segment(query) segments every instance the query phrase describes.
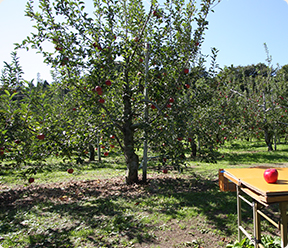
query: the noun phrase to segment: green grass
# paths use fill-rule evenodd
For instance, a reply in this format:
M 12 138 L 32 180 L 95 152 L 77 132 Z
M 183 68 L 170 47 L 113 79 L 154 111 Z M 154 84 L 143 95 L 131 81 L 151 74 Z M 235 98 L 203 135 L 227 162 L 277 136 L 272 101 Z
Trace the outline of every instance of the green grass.
M 220 162 L 216 163 L 204 163 L 191 159 L 186 160 L 187 167 L 181 175 L 176 171 L 171 171 L 165 176 L 159 171 L 157 161 L 149 161 L 148 176 L 159 172 L 159 178 L 152 180 L 146 185 L 140 185 L 135 188 L 124 185 L 123 181 L 119 180 L 110 187 L 109 182 L 125 175 L 125 164 L 123 158 L 113 156 L 105 159 L 101 162 L 87 163 L 82 165 L 66 164 L 55 158 L 47 161 L 35 177 L 35 183 L 29 186 L 19 176 L 21 171 L 0 176 L 0 198 L 6 194 L 16 195 L 15 200 L 11 200 L 14 205 L 0 205 L 0 243 L 4 248 L 9 247 L 132 247 L 143 242 L 152 247 L 159 247 L 158 240 L 167 233 L 179 232 L 188 233 L 194 238 L 188 241 L 179 240 L 176 247 L 198 247 L 202 245 L 207 248 L 206 242 L 213 236 L 226 237 L 233 241 L 237 239 L 237 229 L 236 198 L 234 192 L 220 192 L 217 183 L 218 169 L 230 167 L 247 167 L 257 165 L 286 165 L 288 145 L 283 144 L 278 146 L 279 151 L 267 152 L 264 144 L 257 142 L 239 142 L 227 143 L 219 151 Z M 252 229 L 251 210 L 247 205 L 243 204 L 243 218 L 247 223 L 246 227 Z M 263 221 L 263 232 L 276 234 L 272 226 Z M 216 247 L 225 247 L 225 242 L 219 240 Z M 74 170 L 74 174 L 69 174 L 65 171 L 72 166 Z M 45 188 L 42 184 L 54 186 Z M 197 233 L 203 236 L 197 238 Z

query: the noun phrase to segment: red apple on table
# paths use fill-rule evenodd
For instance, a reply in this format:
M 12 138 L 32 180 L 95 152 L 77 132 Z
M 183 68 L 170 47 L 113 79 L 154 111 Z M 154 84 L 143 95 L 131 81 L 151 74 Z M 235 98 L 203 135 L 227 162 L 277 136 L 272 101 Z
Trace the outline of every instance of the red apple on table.
M 75 171 L 71 168 L 66 171 L 70 174 L 71 174 Z
M 278 179 L 278 171 L 274 168 L 270 168 L 272 169 L 266 169 L 264 172 L 264 178 L 267 183 L 276 183 Z

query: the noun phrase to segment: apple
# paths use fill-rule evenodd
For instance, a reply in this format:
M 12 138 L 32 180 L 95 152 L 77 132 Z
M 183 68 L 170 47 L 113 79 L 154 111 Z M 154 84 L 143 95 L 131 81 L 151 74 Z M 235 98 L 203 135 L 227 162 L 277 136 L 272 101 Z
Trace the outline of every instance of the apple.
M 71 110 L 75 111 L 78 109 L 74 108 Z
M 102 90 L 101 86 L 96 86 L 95 89 L 97 92 L 102 91 Z
M 164 168 L 166 169 L 163 169 L 163 173 L 166 174 L 168 173 L 168 169 Z
M 102 95 L 103 93 L 103 91 L 97 91 L 98 96 L 99 95 Z
M 153 109 L 157 108 L 156 107 L 156 106 L 152 104 L 151 107 Z
M 163 158 L 163 159 L 164 164 L 167 160 L 167 158 Z
M 70 174 L 71 174 L 75 171 L 71 168 L 66 171 Z
M 18 140 L 13 141 L 17 144 L 19 144 L 21 141 L 17 139 Z
M 179 137 L 177 138 L 179 142 L 180 141 L 182 140 L 182 137 Z
M 104 156 L 108 156 L 110 154 L 108 152 L 104 152 Z
M 192 138 L 188 138 L 188 142 L 192 142 Z
M 189 69 L 188 68 L 184 68 L 183 72 L 185 73 L 183 74 L 188 74 L 189 73 Z
M 190 87 L 190 85 L 189 84 L 185 84 L 185 86 L 188 90 Z
M 139 62 L 142 63 L 143 61 L 143 59 L 141 58 L 139 58 Z
M 110 138 L 113 139 L 115 138 L 115 135 L 110 135 Z
M 137 38 L 136 36 L 134 39 L 135 42 L 138 42 L 139 40 L 138 36 Z
M 99 98 L 99 103 L 103 104 L 104 102 L 105 104 L 105 100 L 101 98 L 100 100 Z
M 45 135 L 41 133 L 42 134 L 37 135 L 37 138 L 40 140 L 44 140 L 45 136 Z
M 107 86 L 111 86 L 111 84 L 112 84 L 110 80 L 106 80 L 105 83 Z
M 264 178 L 267 183 L 276 183 L 278 178 L 278 171 L 276 169 L 272 168 L 270 169 L 266 169 L 264 172 Z
M 110 147 L 113 149 L 115 146 L 116 145 L 110 144 Z
M 55 49 L 58 51 L 62 51 L 63 49 L 63 47 L 56 46 Z
M 166 104 L 167 108 L 171 108 L 171 104 L 167 104 L 167 106 Z
M 32 177 L 28 179 L 28 181 L 30 184 L 34 182 L 34 178 Z
M 169 102 L 172 103 L 174 103 L 174 99 L 173 98 L 169 98 Z

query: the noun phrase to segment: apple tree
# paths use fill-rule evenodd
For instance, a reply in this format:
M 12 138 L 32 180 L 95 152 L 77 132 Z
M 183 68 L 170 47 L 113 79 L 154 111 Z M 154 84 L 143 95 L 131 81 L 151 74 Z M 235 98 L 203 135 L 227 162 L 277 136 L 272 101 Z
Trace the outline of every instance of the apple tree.
M 18 48 L 35 49 L 43 55 L 45 63 L 49 64 L 58 74 L 61 87 L 67 89 L 83 115 L 79 120 L 86 124 L 85 111 L 89 109 L 92 119 L 97 117 L 92 132 L 107 132 L 106 136 L 113 135 L 117 141 L 124 154 L 127 166 L 127 184 L 138 182 L 138 176 L 139 158 L 135 151 L 138 140 L 146 131 L 145 139 L 153 138 L 154 126 L 164 126 L 172 130 L 171 141 L 185 136 L 189 121 L 181 120 L 185 115 L 185 108 L 181 109 L 181 115 L 176 109 L 170 112 L 172 106 L 170 98 L 175 98 L 175 102 L 183 103 L 186 96 L 191 78 L 190 72 L 197 62 L 201 45 L 204 40 L 204 32 L 208 25 L 207 16 L 218 0 L 203 0 L 198 4 L 194 1 L 173 1 L 159 2 L 152 0 L 147 10 L 141 1 L 117 1 L 111 0 L 105 1 L 93 0 L 94 11 L 92 15 L 86 12 L 84 2 L 77 0 L 58 0 L 52 1 L 40 0 L 38 6 L 34 6 L 34 1 L 28 0 L 26 7 L 26 15 L 34 21 L 36 31 L 29 36 L 21 43 L 17 45 Z M 79 129 L 74 135 L 84 135 L 89 130 Z M 181 142 L 179 146 L 170 146 L 170 152 L 182 147 Z M 149 114 L 152 105 L 156 108 L 157 113 Z M 158 135 L 162 139 L 168 135 L 163 132 Z M 71 134 L 67 137 L 70 141 L 75 137 Z M 172 116 L 172 121 L 164 120 Z M 149 56 L 145 55 L 149 49 Z M 177 155 L 171 157 L 176 160 Z

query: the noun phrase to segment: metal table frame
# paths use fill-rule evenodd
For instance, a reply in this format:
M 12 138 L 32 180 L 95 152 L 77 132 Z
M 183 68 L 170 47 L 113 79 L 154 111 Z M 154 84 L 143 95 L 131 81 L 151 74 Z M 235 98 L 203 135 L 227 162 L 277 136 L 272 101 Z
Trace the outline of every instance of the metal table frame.
M 265 248 L 261 243 L 261 216 L 263 217 L 281 231 L 281 248 L 287 248 L 287 224 L 288 220 L 287 215 L 287 208 L 288 202 L 279 202 L 280 221 L 277 223 L 260 210 L 270 205 L 262 202 L 258 202 L 253 196 L 254 192 L 246 188 L 241 188 L 241 186 L 237 185 L 237 192 L 236 190 L 237 198 L 237 214 L 238 224 L 237 222 L 238 230 L 238 240 L 241 242 L 243 233 L 253 243 L 255 248 Z M 242 218 L 241 207 L 242 201 L 246 202 L 252 209 L 253 213 L 253 237 L 243 228 L 242 223 Z M 249 202 L 246 198 L 243 197 L 242 192 L 252 197 L 253 201 Z
M 224 170 L 224 177 L 236 185 L 237 203 L 237 215 L 238 237 L 239 243 L 242 239 L 242 233 L 253 243 L 255 248 L 265 248 L 261 243 L 261 217 L 265 218 L 269 222 L 279 229 L 281 233 L 281 248 L 288 248 L 287 233 L 287 227 L 288 219 L 287 215 L 288 195 L 288 191 L 281 195 L 271 196 L 264 195 L 259 191 L 255 190 L 255 186 L 248 184 L 242 180 L 229 173 L 229 168 L 226 174 Z M 246 202 L 252 209 L 253 213 L 253 235 L 251 235 L 246 231 L 242 225 L 242 218 L 241 207 L 242 201 Z M 279 204 L 279 208 L 280 218 L 278 223 L 273 220 L 262 211 L 261 210 L 266 207 L 274 203 Z M 251 197 L 252 203 L 243 196 L 245 195 Z M 288 169 L 287 167 L 286 173 L 288 173 Z

